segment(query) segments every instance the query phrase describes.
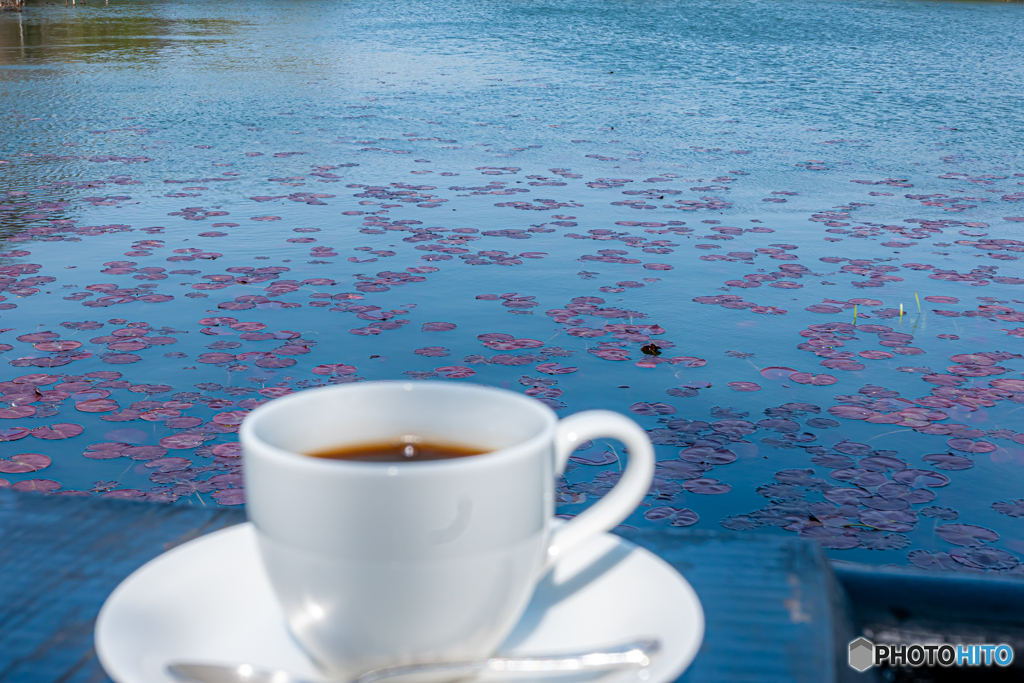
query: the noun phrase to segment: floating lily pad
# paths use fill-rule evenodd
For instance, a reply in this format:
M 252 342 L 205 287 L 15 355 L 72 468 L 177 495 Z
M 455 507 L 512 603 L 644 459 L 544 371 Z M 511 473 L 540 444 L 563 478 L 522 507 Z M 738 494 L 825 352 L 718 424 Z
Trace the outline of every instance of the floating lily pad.
M 437 332 L 450 331 L 456 329 L 456 325 L 454 323 L 446 322 L 429 322 L 422 325 L 422 331 L 429 332 Z
M 443 367 L 435 368 L 435 372 L 440 376 L 445 377 L 450 379 L 467 378 L 476 374 L 476 371 L 471 368 L 463 366 L 445 366 Z
M 939 469 L 950 471 L 958 471 L 972 468 L 974 465 L 973 461 L 968 458 L 947 453 L 941 454 L 932 454 L 923 456 L 921 459 Z
M 731 486 L 716 479 L 708 478 L 689 479 L 683 483 L 683 488 L 693 493 L 709 495 L 715 495 L 727 493 L 731 490 Z
M 40 439 L 49 440 L 58 440 L 75 437 L 81 434 L 84 430 L 83 426 L 73 423 L 58 423 L 48 426 L 34 428 L 31 432 L 32 436 Z
M 999 539 L 999 535 L 994 531 L 980 526 L 965 524 L 946 524 L 936 527 L 935 533 L 942 539 L 952 544 L 960 546 L 980 546 L 988 542 L 993 542 Z
M 11 456 L 5 459 L 0 459 L 0 473 L 13 474 L 17 474 L 33 472 L 46 468 L 51 464 L 51 459 L 46 455 L 34 453 L 24 453 Z
M 996 502 L 991 505 L 992 509 L 1000 513 L 1016 518 L 1024 517 L 1024 499 L 1019 499 L 1006 502 Z
M 636 414 L 648 416 L 675 414 L 677 412 L 675 407 L 669 404 L 661 403 L 651 403 L 639 402 L 630 406 L 630 411 Z
M 0 419 L 17 419 L 34 416 L 38 410 L 33 406 L 29 405 L 18 405 L 7 408 L 0 408 Z
M 47 479 L 30 479 L 17 482 L 11 485 L 11 488 L 18 491 L 29 492 L 49 493 L 60 489 L 61 485 L 59 482 Z

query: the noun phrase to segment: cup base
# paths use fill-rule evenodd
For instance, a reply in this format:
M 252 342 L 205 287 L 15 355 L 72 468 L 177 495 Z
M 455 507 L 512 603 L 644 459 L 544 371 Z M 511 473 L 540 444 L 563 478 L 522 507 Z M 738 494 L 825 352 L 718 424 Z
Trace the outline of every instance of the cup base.
M 543 564 L 546 533 L 538 533 L 514 546 L 476 556 L 414 561 L 374 561 L 332 557 L 308 553 L 271 538 L 257 529 L 257 542 L 265 570 L 282 609 L 292 638 L 323 671 L 338 679 L 352 678 L 372 669 L 412 663 L 483 659 L 491 656 L 516 625 L 531 597 L 535 579 Z

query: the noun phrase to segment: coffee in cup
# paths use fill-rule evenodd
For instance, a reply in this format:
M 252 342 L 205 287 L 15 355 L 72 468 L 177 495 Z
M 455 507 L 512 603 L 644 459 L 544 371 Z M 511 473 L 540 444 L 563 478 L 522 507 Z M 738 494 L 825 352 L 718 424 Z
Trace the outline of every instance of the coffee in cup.
M 404 435 L 394 439 L 366 444 L 345 444 L 306 454 L 310 456 L 335 460 L 346 460 L 362 462 L 371 462 L 408 463 L 450 459 L 482 454 L 488 452 L 486 448 L 427 440 L 413 435 Z

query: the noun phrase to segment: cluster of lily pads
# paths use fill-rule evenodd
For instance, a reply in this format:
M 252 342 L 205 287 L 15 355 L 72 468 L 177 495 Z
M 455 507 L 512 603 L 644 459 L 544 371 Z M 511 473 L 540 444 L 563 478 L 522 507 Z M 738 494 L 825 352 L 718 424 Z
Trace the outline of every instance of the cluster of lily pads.
M 398 145 L 341 134 L 332 150 L 239 153 L 193 144 L 224 172 L 195 175 L 171 167 L 163 180 L 141 172 L 1 187 L 0 352 L 12 371 L 0 388 L 0 486 L 51 494 L 240 506 L 245 500 L 237 429 L 249 411 L 269 400 L 312 387 L 377 379 L 471 381 L 503 386 L 541 401 L 563 415 L 594 405 L 630 413 L 646 427 L 659 452 L 654 484 L 631 524 L 720 527 L 799 534 L 833 550 L 905 551 L 910 564 L 941 569 L 1024 572 L 1024 566 L 998 532 L 961 515 L 940 496 L 980 463 L 1024 465 L 1024 433 L 1015 430 L 1012 403 L 1024 403 L 1019 347 L 1024 321 L 1017 264 L 1024 242 L 1012 236 L 1024 217 L 965 218 L 985 203 L 964 189 L 905 195 L 915 214 L 872 221 L 874 202 L 922 183 L 1024 183 L 1024 174 L 855 179 L 856 200 L 785 219 L 761 211 L 807 193 L 762 186 L 752 171 L 630 173 L 606 168 L 622 158 L 581 148 L 578 168 L 541 163 L 431 168 L 425 147 L 458 144 L 456 137 L 403 132 Z M 575 455 L 557 490 L 561 514 L 572 515 L 610 490 L 619 476 L 620 454 L 588 442 Z M 79 168 L 165 166 L 170 162 L 117 149 L 90 156 L 23 152 L 0 159 L 4 170 L 76 164 Z M 731 350 L 731 334 L 759 329 L 767 346 L 785 347 L 785 363 L 759 365 L 767 353 Z M 1014 521 L 1024 517 L 1024 499 L 988 500 L 991 510 Z M 373 161 L 386 153 L 412 162 L 387 181 Z M 731 190 L 753 184 L 764 196 L 751 208 L 727 198 Z M 885 429 L 913 435 L 919 452 L 890 446 Z M 830 161 L 819 159 L 798 163 L 799 173 L 830 173 Z M 717 503 L 743 493 L 764 497 L 763 505 Z M 700 147 L 700 153 L 733 153 L 724 170 L 750 151 Z M 155 192 L 161 214 L 138 207 L 139 198 Z M 1023 194 L 1003 187 L 998 202 L 1021 202 Z M 280 163 L 259 177 L 248 165 Z M 931 542 L 912 535 L 933 523 Z

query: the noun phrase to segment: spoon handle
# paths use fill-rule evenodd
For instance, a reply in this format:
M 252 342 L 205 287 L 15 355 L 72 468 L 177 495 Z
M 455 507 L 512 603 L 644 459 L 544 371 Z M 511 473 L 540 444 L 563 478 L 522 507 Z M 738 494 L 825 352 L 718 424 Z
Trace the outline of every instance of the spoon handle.
M 352 681 L 352 683 L 369 683 L 397 676 L 438 672 L 462 672 L 485 671 L 514 672 L 569 672 L 629 665 L 644 667 L 649 665 L 651 657 L 660 650 L 660 642 L 656 639 L 639 639 L 602 650 L 521 657 L 493 657 L 488 659 L 401 665 L 382 668 L 367 672 Z
M 458 674 L 479 671 L 520 672 L 570 672 L 630 665 L 647 667 L 651 659 L 660 649 L 660 641 L 653 639 L 639 639 L 634 641 L 611 646 L 603 650 L 519 657 L 493 657 L 488 659 L 399 665 L 372 670 L 354 679 L 349 683 L 371 683 L 392 677 L 417 674 L 444 673 Z M 232 665 L 182 661 L 166 664 L 166 670 L 177 680 L 189 683 L 308 683 L 284 671 L 268 669 L 248 664 Z

